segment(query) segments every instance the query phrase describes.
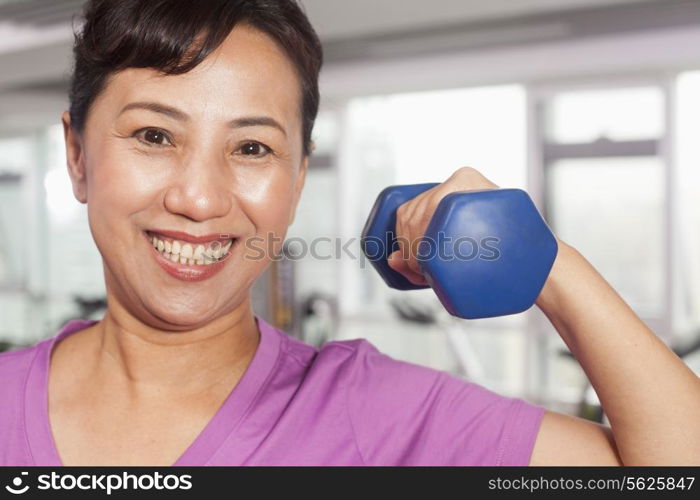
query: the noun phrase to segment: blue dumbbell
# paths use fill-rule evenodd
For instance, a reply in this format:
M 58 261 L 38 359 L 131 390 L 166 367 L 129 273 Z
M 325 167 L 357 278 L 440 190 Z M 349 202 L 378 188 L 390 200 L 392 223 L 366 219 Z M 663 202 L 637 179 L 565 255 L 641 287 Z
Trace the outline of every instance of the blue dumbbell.
M 455 192 L 445 196 L 437 206 L 419 246 L 417 259 L 424 277 L 450 314 L 467 319 L 502 316 L 522 312 L 531 307 L 539 295 L 549 274 L 558 250 L 556 239 L 526 192 L 519 189 L 494 189 L 488 190 Z M 388 266 L 388 256 L 399 248 L 396 236 L 396 210 L 402 204 L 438 184 L 429 183 L 387 187 L 380 193 L 363 230 L 361 244 L 364 254 L 390 287 L 401 290 L 423 289 L 428 286 L 415 285 Z

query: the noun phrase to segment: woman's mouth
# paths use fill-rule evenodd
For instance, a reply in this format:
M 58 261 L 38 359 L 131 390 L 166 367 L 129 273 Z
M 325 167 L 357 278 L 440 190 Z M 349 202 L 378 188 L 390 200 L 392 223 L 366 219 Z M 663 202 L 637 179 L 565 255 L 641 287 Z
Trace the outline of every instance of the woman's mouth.
M 190 243 L 160 235 L 154 233 L 146 232 L 150 237 L 151 244 L 163 257 L 170 260 L 174 263 L 193 265 L 210 265 L 222 260 L 227 256 L 233 242 L 233 238 L 229 238 L 224 241 L 217 239 L 211 241 L 206 244 L 198 243 Z
M 231 254 L 231 250 L 238 238 L 224 234 L 199 237 L 192 236 L 185 233 L 170 231 L 144 231 L 146 238 L 153 249 L 157 262 L 169 275 L 184 281 L 200 281 L 209 278 L 222 269 Z

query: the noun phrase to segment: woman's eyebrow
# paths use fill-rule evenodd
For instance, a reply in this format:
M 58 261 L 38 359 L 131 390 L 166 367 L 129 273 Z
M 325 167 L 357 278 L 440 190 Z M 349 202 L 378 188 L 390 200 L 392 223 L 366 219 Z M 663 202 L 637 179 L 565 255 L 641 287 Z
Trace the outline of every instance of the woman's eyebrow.
M 124 106 L 119 113 L 119 116 L 129 110 L 136 109 L 142 109 L 162 114 L 179 121 L 189 121 L 190 117 L 186 113 L 171 106 L 155 102 L 143 102 L 139 101 L 130 103 Z M 247 116 L 234 119 L 228 122 L 228 126 L 232 128 L 239 128 L 259 126 L 267 126 L 279 129 L 286 137 L 287 134 L 285 129 L 278 121 L 271 117 L 267 116 Z

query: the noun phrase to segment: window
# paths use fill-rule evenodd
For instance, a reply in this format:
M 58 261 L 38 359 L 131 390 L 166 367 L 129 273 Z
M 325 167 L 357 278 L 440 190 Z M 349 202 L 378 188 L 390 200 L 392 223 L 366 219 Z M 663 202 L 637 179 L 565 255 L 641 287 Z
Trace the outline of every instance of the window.
M 27 200 L 31 195 L 32 188 L 31 179 L 31 168 L 34 162 L 33 147 L 33 137 L 8 137 L 0 139 L 0 329 L 0 341 L 13 345 L 22 343 L 30 322 L 29 305 L 26 292 L 29 282 L 29 261 L 27 257 L 31 252 L 29 235 L 27 229 L 32 222 L 33 211 Z
M 563 241 L 573 244 L 642 316 L 656 318 L 663 317 L 665 300 L 664 275 L 664 195 L 665 183 L 663 162 L 656 156 L 580 158 L 556 160 L 548 168 L 548 206 L 549 222 Z
M 655 332 L 669 341 L 673 335 L 671 328 L 672 309 L 669 291 L 672 285 L 671 266 L 671 205 L 668 188 L 671 176 L 666 153 L 666 94 L 663 86 L 655 84 L 606 87 L 604 82 L 599 88 L 576 89 L 564 87 L 545 93 L 541 101 L 541 148 L 545 216 L 556 235 L 579 250 Z M 569 349 L 548 324 L 536 346 L 536 357 L 540 371 L 535 386 L 545 388 L 543 396 L 552 407 L 575 412 L 587 382 L 586 375 L 574 360 L 562 354 Z
M 670 314 L 667 299 L 667 201 L 666 196 L 667 168 L 661 151 L 661 142 L 664 138 L 664 98 L 662 90 L 657 86 L 565 91 L 556 94 L 545 102 L 545 137 L 543 148 L 545 180 L 545 208 L 548 221 L 560 238 L 580 250 L 637 312 L 657 329 L 666 328 Z M 667 330 L 658 332 L 669 336 Z
M 685 340 L 697 339 L 700 335 L 700 138 L 700 71 L 682 73 L 678 78 L 676 88 L 676 139 L 675 143 L 676 175 L 674 186 L 676 190 L 675 207 L 678 248 L 674 254 L 678 288 L 674 291 L 677 298 L 675 310 L 676 316 L 675 326 L 680 336 Z M 695 365 L 700 371 L 700 354 Z
M 611 89 L 574 91 L 563 92 L 554 96 L 547 105 L 548 113 L 546 127 L 548 140 L 556 144 L 590 143 L 602 139 L 619 142 L 649 139 L 657 139 L 664 134 L 664 98 L 660 88 L 653 87 L 635 87 Z

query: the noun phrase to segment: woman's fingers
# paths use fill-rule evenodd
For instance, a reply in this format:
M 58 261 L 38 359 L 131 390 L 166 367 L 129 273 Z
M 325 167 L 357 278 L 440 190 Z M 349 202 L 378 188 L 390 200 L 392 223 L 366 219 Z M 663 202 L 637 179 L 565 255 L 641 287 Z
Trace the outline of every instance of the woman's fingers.
M 395 259 L 400 258 L 404 261 L 400 266 L 411 271 L 411 276 L 415 279 L 416 276 L 422 276 L 420 266 L 416 258 L 419 244 L 428 226 L 432 212 L 429 208 L 431 196 L 437 187 L 429 190 L 401 205 L 397 211 L 397 236 L 400 252 L 394 256 Z
M 478 171 L 470 167 L 464 167 L 457 170 L 444 182 L 424 192 L 399 206 L 396 213 L 396 236 L 399 246 L 399 250 L 391 254 L 388 262 L 391 268 L 403 274 L 411 283 L 423 285 L 427 283 L 422 274 L 418 258 L 421 241 L 436 209 L 442 199 L 449 194 L 455 192 L 498 188 L 498 186 L 485 177 Z
M 388 262 L 389 266 L 395 271 L 399 272 L 415 285 L 427 285 L 427 282 L 422 274 L 414 271 L 408 266 L 408 261 L 401 256 L 401 250 L 398 250 L 389 255 Z

